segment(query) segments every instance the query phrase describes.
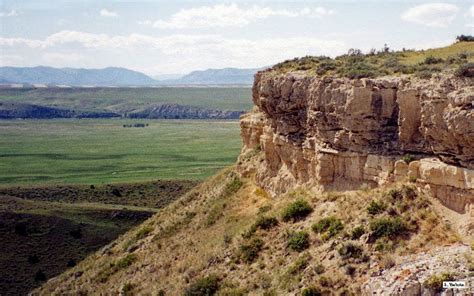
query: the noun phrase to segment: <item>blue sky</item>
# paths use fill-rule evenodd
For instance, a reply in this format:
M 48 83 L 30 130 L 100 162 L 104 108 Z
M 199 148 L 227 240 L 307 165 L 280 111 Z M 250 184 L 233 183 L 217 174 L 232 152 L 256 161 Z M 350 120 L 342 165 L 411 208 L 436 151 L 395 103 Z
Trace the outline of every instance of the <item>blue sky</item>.
M 289 58 L 308 55 L 324 55 L 335 56 L 346 52 L 350 48 L 359 48 L 366 52 L 371 48 L 380 48 L 386 43 L 393 49 L 410 48 L 427 48 L 447 45 L 453 42 L 457 34 L 474 34 L 474 1 L 408 1 L 404 0 L 340 1 L 133 1 L 87 1 L 46 0 L 24 1 L 0 0 L 0 65 L 5 66 L 38 66 L 101 68 L 112 66 L 124 67 L 153 75 L 181 73 L 210 68 L 236 67 L 245 68 L 267 66 Z

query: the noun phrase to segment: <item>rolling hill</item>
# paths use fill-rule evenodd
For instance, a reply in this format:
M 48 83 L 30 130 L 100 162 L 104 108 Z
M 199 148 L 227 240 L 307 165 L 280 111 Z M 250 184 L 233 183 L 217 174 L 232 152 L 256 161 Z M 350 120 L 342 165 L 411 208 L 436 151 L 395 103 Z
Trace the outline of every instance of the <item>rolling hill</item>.
M 6 81 L 14 83 L 39 84 L 56 85 L 83 86 L 138 86 L 155 85 L 156 81 L 150 77 L 142 73 L 123 68 L 112 67 L 101 69 L 56 68 L 40 66 L 31 68 L 13 67 L 0 67 L 0 81 Z

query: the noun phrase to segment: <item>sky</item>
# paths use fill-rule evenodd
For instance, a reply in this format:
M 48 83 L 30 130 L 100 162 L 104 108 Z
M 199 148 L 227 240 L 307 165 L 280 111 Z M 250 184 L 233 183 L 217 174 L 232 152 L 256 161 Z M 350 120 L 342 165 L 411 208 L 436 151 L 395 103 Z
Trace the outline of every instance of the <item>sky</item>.
M 0 0 L 0 66 L 39 66 L 87 68 L 123 67 L 154 76 L 169 74 L 184 74 L 196 70 L 227 67 L 252 68 L 268 66 L 290 58 L 313 55 L 337 56 L 354 47 L 368 52 L 371 48 L 382 48 L 386 43 L 391 49 L 414 48 L 418 49 L 444 46 L 453 43 L 456 36 L 461 34 L 474 35 L 474 0 L 433 2 L 429 1 L 388 0 L 302 1 L 143 1 L 57 0 Z

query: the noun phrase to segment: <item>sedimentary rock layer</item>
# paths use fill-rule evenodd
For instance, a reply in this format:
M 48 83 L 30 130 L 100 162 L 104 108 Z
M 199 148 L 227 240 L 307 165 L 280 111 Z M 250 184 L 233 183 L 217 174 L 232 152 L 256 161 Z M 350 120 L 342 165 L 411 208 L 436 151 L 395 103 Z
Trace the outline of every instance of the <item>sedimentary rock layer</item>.
M 373 79 L 355 79 L 310 77 L 294 73 L 278 74 L 269 71 L 256 74 L 253 90 L 254 111 L 241 118 L 241 128 L 244 144 L 242 155 L 256 149 L 263 149 L 264 156 L 262 162 L 254 168 L 258 184 L 274 195 L 285 192 L 298 185 L 316 185 L 326 189 L 355 189 L 363 184 L 374 185 L 410 178 L 439 198 L 448 206 L 459 212 L 466 212 L 474 201 L 474 82 L 472 78 L 459 78 L 451 76 L 443 76 L 425 80 L 408 77 L 384 77 Z M 243 173 L 251 171 L 242 160 L 240 167 Z

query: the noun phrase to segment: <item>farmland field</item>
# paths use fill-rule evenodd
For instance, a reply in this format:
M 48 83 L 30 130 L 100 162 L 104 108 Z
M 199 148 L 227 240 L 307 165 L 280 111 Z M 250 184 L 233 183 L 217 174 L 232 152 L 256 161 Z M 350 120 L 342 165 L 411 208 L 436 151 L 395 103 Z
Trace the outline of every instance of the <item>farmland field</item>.
M 224 110 L 243 111 L 250 110 L 253 105 L 251 98 L 251 89 L 246 87 L 160 87 L 158 88 L 26 88 L 22 89 L 8 88 L 0 88 L 0 102 L 9 102 L 24 103 L 86 111 L 96 111 L 129 112 L 130 110 L 143 108 L 152 104 L 177 104 L 211 109 Z
M 61 120 L 0 120 L 0 186 L 51 184 L 99 184 L 123 182 L 135 182 L 160 179 L 200 180 L 212 175 L 218 170 L 235 162 L 241 146 L 238 121 L 167 120 L 83 119 Z M 143 128 L 127 128 L 122 126 L 139 122 L 149 124 Z

